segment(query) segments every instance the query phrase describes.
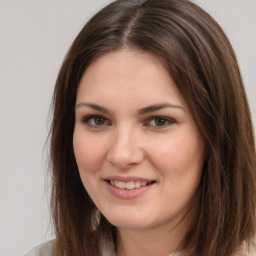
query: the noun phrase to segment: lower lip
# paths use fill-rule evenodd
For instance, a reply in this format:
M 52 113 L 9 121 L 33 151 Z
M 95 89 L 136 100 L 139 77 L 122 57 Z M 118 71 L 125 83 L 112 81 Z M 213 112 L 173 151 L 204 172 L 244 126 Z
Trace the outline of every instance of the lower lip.
M 127 189 L 122 189 L 118 188 L 106 181 L 105 183 L 106 183 L 108 191 L 114 196 L 120 199 L 126 199 L 124 200 L 134 199 L 138 197 L 143 194 L 151 188 L 156 183 L 152 183 L 148 185 L 140 187 L 141 188 Z

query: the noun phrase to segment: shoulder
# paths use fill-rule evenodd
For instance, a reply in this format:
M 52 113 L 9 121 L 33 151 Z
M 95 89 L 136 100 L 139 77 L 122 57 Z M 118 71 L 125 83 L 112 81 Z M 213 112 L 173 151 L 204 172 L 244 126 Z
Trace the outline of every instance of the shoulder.
M 235 256 L 255 256 L 256 254 L 256 245 L 254 241 L 253 243 L 252 243 L 249 245 L 245 243 L 243 243 L 243 244 L 236 254 L 232 255 Z
M 54 250 L 54 240 L 50 240 L 52 241 L 49 241 L 38 246 L 30 250 L 25 256 L 53 256 L 55 255 Z

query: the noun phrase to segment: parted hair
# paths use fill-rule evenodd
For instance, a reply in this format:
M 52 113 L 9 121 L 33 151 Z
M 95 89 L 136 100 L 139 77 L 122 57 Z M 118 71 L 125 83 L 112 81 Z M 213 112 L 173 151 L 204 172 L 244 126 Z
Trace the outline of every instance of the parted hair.
M 51 208 L 56 237 L 56 251 L 58 256 L 101 256 L 100 248 L 103 240 L 116 245 L 116 228 L 101 215 L 97 215 L 97 209 L 82 184 L 73 152 L 73 138 L 76 95 L 79 82 L 87 67 L 97 58 L 108 52 L 125 48 L 136 49 L 150 52 L 162 59 L 186 102 L 204 139 L 207 150 L 201 180 L 196 196 L 197 212 L 192 224 L 179 247 L 185 256 L 226 256 L 235 254 L 243 243 L 250 243 L 255 232 L 256 174 L 256 163 L 255 144 L 252 121 L 245 91 L 234 51 L 223 31 L 213 18 L 198 6 L 187 0 L 117 0 L 106 6 L 90 19 L 75 39 L 64 60 L 57 78 L 52 104 L 53 116 L 50 137 L 50 150 L 52 182 Z

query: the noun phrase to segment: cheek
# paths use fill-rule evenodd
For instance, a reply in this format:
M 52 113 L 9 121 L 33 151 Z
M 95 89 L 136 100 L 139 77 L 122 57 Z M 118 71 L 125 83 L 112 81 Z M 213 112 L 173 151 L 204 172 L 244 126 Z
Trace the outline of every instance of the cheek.
M 201 173 L 201 171 L 204 159 L 204 148 L 202 140 L 198 135 L 192 134 L 195 136 L 186 136 L 186 132 L 179 134 L 175 134 L 175 136 L 168 139 L 160 143 L 157 140 L 154 146 L 151 145 L 152 150 L 150 156 L 152 162 L 157 170 L 162 171 L 164 175 L 172 175 L 173 178 L 182 176 L 183 175 L 195 175 Z
M 75 130 L 73 140 L 73 146 L 76 160 L 80 174 L 88 172 L 94 172 L 100 169 L 100 167 L 105 158 L 106 154 L 106 151 L 104 141 L 99 139 L 94 137 L 96 136 L 84 135 L 80 133 Z

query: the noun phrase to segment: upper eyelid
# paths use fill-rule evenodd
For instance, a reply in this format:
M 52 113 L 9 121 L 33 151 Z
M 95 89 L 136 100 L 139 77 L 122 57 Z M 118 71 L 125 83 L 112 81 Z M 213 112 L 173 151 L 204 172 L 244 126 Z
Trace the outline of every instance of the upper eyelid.
M 83 116 L 82 115 L 82 119 L 88 119 L 97 117 L 101 117 L 105 119 L 108 119 L 104 116 L 99 114 L 91 114 Z
M 150 116 L 145 119 L 143 119 L 145 120 L 141 122 L 144 123 L 145 123 L 157 118 L 161 118 L 166 119 L 166 120 L 171 122 L 174 123 L 177 121 L 173 118 L 162 115 L 153 115 L 155 116 Z M 111 122 L 111 120 L 105 116 L 100 114 L 91 114 L 84 116 L 81 118 L 81 122 L 82 120 L 83 122 L 87 121 L 91 118 L 93 118 L 100 117 L 104 119 L 108 122 Z
M 81 118 L 81 120 L 82 122 L 87 123 L 90 119 L 99 117 L 105 119 L 106 122 L 110 122 L 110 120 L 102 115 L 87 115 Z
M 153 118 L 151 119 L 156 118 L 164 118 L 169 120 L 173 120 L 175 119 L 164 115 L 152 115 L 154 116 L 149 116 L 148 119 Z
M 152 116 L 148 116 L 146 119 L 146 120 L 149 119 L 160 118 L 164 118 L 168 120 L 172 120 L 174 121 L 175 119 L 171 117 L 168 117 L 164 115 L 150 115 Z M 88 118 L 98 117 L 101 117 L 105 119 L 109 119 L 109 118 L 103 115 L 99 114 L 87 114 L 89 115 L 85 115 L 81 118 L 83 119 Z
M 83 113 L 76 115 L 80 118 L 79 119 L 83 120 L 81 119 L 87 119 L 95 117 L 101 117 L 107 120 L 108 120 L 112 119 L 103 114 L 99 113 L 95 112 L 97 113 L 91 113 L 93 114 L 88 113 L 88 114 Z
M 157 117 L 150 118 L 146 121 L 144 122 L 143 126 L 144 126 L 148 127 L 147 126 L 151 129 L 158 130 L 164 130 L 169 128 L 173 126 L 176 122 L 173 118 L 169 118 L 161 116 L 155 116 Z M 150 124 L 150 121 L 151 123 L 154 119 L 158 119 L 156 118 L 165 119 L 166 123 L 162 125 L 157 125 L 156 123 L 154 124 Z
M 167 120 L 168 121 L 175 122 L 177 121 L 173 118 L 159 115 L 157 116 L 152 116 L 147 118 L 146 121 L 148 121 L 158 118 L 162 118 Z

